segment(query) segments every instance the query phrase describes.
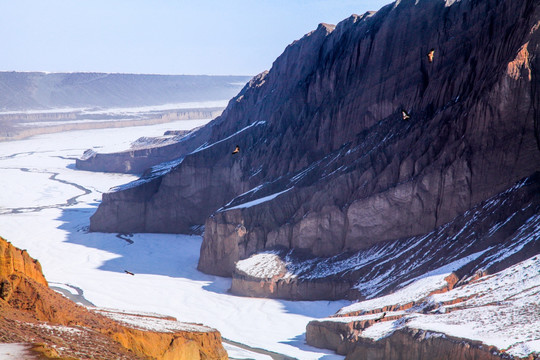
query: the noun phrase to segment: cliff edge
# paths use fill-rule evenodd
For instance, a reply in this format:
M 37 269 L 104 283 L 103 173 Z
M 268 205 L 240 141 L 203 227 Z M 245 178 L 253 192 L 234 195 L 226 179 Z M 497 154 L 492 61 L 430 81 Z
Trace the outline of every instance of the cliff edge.
M 236 261 L 276 247 L 300 250 L 311 256 L 329 257 L 369 248 L 377 244 L 427 234 L 489 198 L 508 189 L 540 169 L 538 68 L 539 64 L 539 7 L 537 1 L 405 1 L 392 3 L 377 12 L 351 17 L 334 26 L 324 24 L 289 46 L 274 63 L 271 70 L 254 77 L 230 103 L 222 115 L 194 134 L 199 145 L 164 170 L 103 195 L 103 201 L 91 219 L 91 231 L 122 232 L 188 232 L 206 224 L 199 268 L 208 273 L 231 276 Z M 241 152 L 230 155 L 237 144 Z M 434 49 L 432 61 L 427 55 Z

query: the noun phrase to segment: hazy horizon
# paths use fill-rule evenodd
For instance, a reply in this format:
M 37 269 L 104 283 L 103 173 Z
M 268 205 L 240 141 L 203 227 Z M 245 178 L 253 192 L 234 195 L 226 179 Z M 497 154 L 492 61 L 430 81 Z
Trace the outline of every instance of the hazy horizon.
M 223 2 L 212 0 L 202 3 L 169 0 L 160 2 L 119 0 L 112 2 L 97 0 L 92 2 L 52 0 L 45 2 L 38 0 L 21 0 L 16 2 L 0 0 L 0 34 L 3 40 L 4 55 L 0 60 L 0 71 L 59 73 L 70 73 L 74 72 L 173 75 L 254 75 L 270 68 L 274 60 L 282 53 L 286 46 L 314 29 L 322 22 L 336 24 L 354 13 L 358 14 L 379 9 L 391 1 L 387 0 L 370 0 L 361 2 L 352 0 L 334 1 L 323 0 L 301 1 L 276 0 L 255 2 L 247 0 L 234 0 Z

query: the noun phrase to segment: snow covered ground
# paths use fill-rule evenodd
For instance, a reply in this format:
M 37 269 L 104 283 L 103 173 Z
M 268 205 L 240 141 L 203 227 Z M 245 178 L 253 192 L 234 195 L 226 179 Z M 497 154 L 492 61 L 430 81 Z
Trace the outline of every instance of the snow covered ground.
M 201 124 L 198 120 L 129 128 L 75 131 L 38 136 L 24 140 L 0 143 L 0 235 L 39 260 L 47 279 L 54 287 L 71 293 L 99 307 L 156 313 L 174 316 L 180 321 L 203 324 L 218 329 L 225 339 L 301 359 L 343 359 L 330 352 L 305 345 L 305 329 L 309 320 L 329 316 L 350 303 L 346 301 L 299 302 L 237 297 L 227 293 L 231 283 L 230 279 L 207 275 L 196 270 L 202 238 L 198 236 L 155 234 L 120 235 L 88 232 L 89 220 L 101 199 L 101 194 L 110 188 L 137 179 L 133 175 L 86 172 L 74 169 L 74 159 L 90 148 L 102 152 L 127 149 L 132 141 L 142 136 L 159 136 L 166 130 L 187 129 Z M 226 345 L 233 358 L 254 358 L 249 352 L 233 345 Z M 258 354 L 256 359 L 268 359 L 267 355 Z M 126 274 L 125 270 L 132 272 L 134 276 Z
M 374 319 L 381 314 L 372 314 L 347 317 L 347 313 L 367 312 L 393 305 L 403 305 L 408 302 L 416 304 L 411 308 L 403 311 L 387 312 L 386 317 L 398 316 L 398 319 L 376 323 L 361 332 L 361 336 L 377 340 L 390 335 L 395 331 L 405 327 L 414 328 L 434 332 L 439 336 L 450 336 L 481 341 L 485 344 L 495 346 L 509 354 L 518 357 L 526 357 L 533 352 L 540 352 L 540 255 L 536 255 L 500 272 L 480 279 L 446 292 L 428 296 L 425 289 L 435 290 L 443 286 L 441 276 L 450 275 L 453 266 L 442 267 L 436 276 L 427 276 L 417 280 L 390 295 L 353 304 L 340 310 L 339 315 L 344 317 L 323 319 L 326 321 L 348 322 Z

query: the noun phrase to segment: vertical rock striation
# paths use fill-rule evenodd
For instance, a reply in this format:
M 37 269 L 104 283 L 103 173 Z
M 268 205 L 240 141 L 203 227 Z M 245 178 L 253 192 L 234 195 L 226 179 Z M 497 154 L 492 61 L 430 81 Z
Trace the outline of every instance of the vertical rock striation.
M 374 13 L 352 16 L 335 26 L 321 24 L 316 30 L 288 46 L 269 71 L 256 76 L 231 102 L 223 114 L 204 128 L 205 142 L 164 174 L 107 194 L 90 223 L 93 231 L 190 232 L 192 227 L 206 223 L 199 268 L 208 273 L 231 276 L 236 261 L 276 246 L 301 250 L 313 256 L 329 256 L 368 248 L 379 243 L 422 235 L 442 226 L 480 202 L 511 187 L 515 182 L 540 170 L 539 124 L 540 112 L 539 78 L 540 8 L 537 1 L 451 1 L 400 0 Z M 434 47 L 434 60 L 430 63 L 425 55 Z M 400 110 L 406 110 L 412 118 L 403 121 Z M 231 157 L 235 144 L 240 146 L 242 152 Z

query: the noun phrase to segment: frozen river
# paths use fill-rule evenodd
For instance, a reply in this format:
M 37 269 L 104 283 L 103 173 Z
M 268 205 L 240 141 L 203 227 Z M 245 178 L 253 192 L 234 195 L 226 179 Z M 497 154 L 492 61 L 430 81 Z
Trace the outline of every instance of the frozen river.
M 127 241 L 117 234 L 88 233 L 89 219 L 101 200 L 101 194 L 110 188 L 136 179 L 131 175 L 87 172 L 74 169 L 75 158 L 80 157 L 86 149 L 92 148 L 98 151 L 115 151 L 128 148 L 130 143 L 139 137 L 160 135 L 166 130 L 188 129 L 201 125 L 209 120 L 192 120 L 157 125 L 128 128 L 76 131 L 38 136 L 24 140 L 0 143 L 0 235 L 39 260 L 50 286 L 62 292 L 68 292 L 88 305 L 137 311 L 155 312 L 176 317 L 181 321 L 201 323 L 218 329 L 224 338 L 256 348 L 264 349 L 300 359 L 343 359 L 330 352 L 305 345 L 305 328 L 310 319 L 328 316 L 349 303 L 344 301 L 297 302 L 239 297 L 228 294 L 231 279 L 207 275 L 196 270 L 202 238 L 198 236 L 158 234 L 134 234 Z M 236 358 L 270 359 L 269 355 L 257 354 L 227 344 L 230 356 Z M 135 276 L 126 275 L 125 270 L 133 272 Z

